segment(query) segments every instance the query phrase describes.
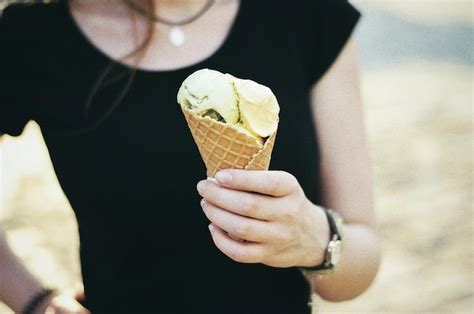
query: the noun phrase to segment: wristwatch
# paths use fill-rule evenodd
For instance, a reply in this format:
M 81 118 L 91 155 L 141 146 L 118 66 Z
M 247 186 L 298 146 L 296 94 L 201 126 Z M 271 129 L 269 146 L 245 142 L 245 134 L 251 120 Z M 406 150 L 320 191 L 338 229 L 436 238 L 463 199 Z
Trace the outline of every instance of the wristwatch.
M 342 234 L 342 219 L 339 214 L 330 209 L 322 207 L 325 213 L 329 223 L 330 231 L 330 240 L 326 249 L 325 254 L 325 258 L 323 263 L 319 265 L 310 267 L 299 267 L 305 270 L 313 271 L 322 270 L 329 270 L 334 269 L 336 265 L 340 262 L 341 258 Z

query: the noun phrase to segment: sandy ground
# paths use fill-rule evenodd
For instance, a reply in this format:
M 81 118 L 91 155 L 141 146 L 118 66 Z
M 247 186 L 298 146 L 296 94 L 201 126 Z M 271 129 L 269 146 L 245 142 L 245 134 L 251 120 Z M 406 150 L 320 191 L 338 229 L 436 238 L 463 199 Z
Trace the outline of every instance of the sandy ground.
M 423 55 L 396 64 L 369 66 L 362 68 L 362 84 L 367 127 L 374 167 L 376 202 L 384 253 L 381 269 L 373 286 L 360 297 L 352 301 L 335 304 L 317 300 L 319 312 L 357 313 L 472 313 L 474 304 L 473 277 L 472 163 L 473 79 L 472 64 L 455 63 L 449 60 L 424 60 Z M 39 278 L 50 285 L 69 289 L 80 282 L 77 229 L 74 217 L 53 173 L 47 152 L 36 125 L 31 123 L 20 138 L 5 137 L 0 145 L 1 171 L 1 194 L 0 221 L 14 250 Z M 403 15 L 408 6 L 404 1 L 392 2 L 395 12 L 407 20 L 421 14 L 416 4 L 410 14 Z M 443 23 L 465 23 L 467 13 L 455 6 Z M 363 5 L 376 6 L 382 3 L 367 1 Z M 11 313 L 0 304 L 0 314 Z M 426 12 L 439 12 L 437 8 L 431 7 Z M 383 10 L 388 10 L 390 3 L 386 1 Z M 432 23 L 425 15 L 423 23 Z M 371 47 L 361 47 L 362 51 Z

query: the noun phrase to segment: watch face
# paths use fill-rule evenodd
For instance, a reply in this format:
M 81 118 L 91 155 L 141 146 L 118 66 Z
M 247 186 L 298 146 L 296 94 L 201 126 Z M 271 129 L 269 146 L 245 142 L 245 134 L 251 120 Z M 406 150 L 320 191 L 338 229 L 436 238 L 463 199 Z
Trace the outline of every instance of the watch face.
M 331 241 L 328 247 L 329 258 L 329 262 L 334 266 L 338 264 L 340 262 L 341 258 L 341 241 L 339 240 L 335 240 L 337 241 Z

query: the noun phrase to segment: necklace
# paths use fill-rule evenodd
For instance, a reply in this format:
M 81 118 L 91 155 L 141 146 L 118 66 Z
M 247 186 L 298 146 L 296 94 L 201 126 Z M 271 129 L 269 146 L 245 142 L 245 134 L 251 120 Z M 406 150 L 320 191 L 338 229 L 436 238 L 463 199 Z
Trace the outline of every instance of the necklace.
M 169 26 L 168 39 L 171 44 L 176 47 L 180 47 L 185 43 L 186 39 L 185 33 L 181 27 L 182 26 L 192 23 L 208 11 L 208 10 L 215 2 L 215 0 L 208 0 L 202 8 L 195 14 L 185 19 L 178 21 L 173 21 L 159 16 L 152 12 L 150 12 L 136 4 L 134 1 L 128 0 L 123 0 L 128 6 L 140 14 L 145 16 L 149 18 L 153 21 L 159 23 Z

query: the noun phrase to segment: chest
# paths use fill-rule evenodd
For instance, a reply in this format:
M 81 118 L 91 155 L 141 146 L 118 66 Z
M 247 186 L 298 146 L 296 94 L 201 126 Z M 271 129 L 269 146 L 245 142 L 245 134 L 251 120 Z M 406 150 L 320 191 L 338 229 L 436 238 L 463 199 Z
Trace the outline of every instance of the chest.
M 314 181 L 317 161 L 317 146 L 301 64 L 281 34 L 270 33 L 264 28 L 247 27 L 210 57 L 174 71 L 137 71 L 131 85 L 127 87 L 126 76 L 108 80 L 109 84 L 98 89 L 91 107 L 93 115 L 105 112 L 125 89 L 124 97 L 100 125 L 82 134 L 70 135 L 60 132 L 63 125 L 78 127 L 84 122 L 83 115 L 84 106 L 96 81 L 109 61 L 89 47 L 75 41 L 66 48 L 58 49 L 58 53 L 47 58 L 48 68 L 41 83 L 41 113 L 39 118 L 56 172 L 64 191 L 73 205 L 86 200 L 93 200 L 102 207 L 112 204 L 126 208 L 136 207 L 137 203 L 148 204 L 162 197 L 159 193 L 181 200 L 187 199 L 179 191 L 194 195 L 195 183 L 205 176 L 205 168 L 176 99 L 176 94 L 182 81 L 191 73 L 201 68 L 212 68 L 243 78 L 249 78 L 271 87 L 277 97 L 281 108 L 279 129 L 272 158 L 271 168 L 285 170 L 297 176 L 303 185 Z M 77 62 L 70 63 L 70 54 L 81 55 Z M 118 70 L 126 70 L 124 66 L 118 65 Z M 56 132 L 50 132 L 52 126 L 56 126 Z
M 92 14 L 93 8 L 85 12 L 72 3 L 70 12 L 77 28 L 97 50 L 112 59 L 117 60 L 131 66 L 147 70 L 164 70 L 180 68 L 200 61 L 210 56 L 223 45 L 237 20 L 240 10 L 240 0 L 235 0 L 229 1 L 216 1 L 207 10 L 201 11 L 202 8 L 187 8 L 182 5 L 170 6 L 158 6 L 157 12 L 151 15 L 174 22 L 184 21 L 194 17 L 198 18 L 178 27 L 183 43 L 178 46 L 172 43 L 170 39 L 173 33 L 173 27 L 165 23 L 161 23 L 147 18 L 133 9 L 125 6 L 122 11 L 104 16 L 104 14 Z M 124 58 L 133 51 L 137 52 L 132 55 Z

